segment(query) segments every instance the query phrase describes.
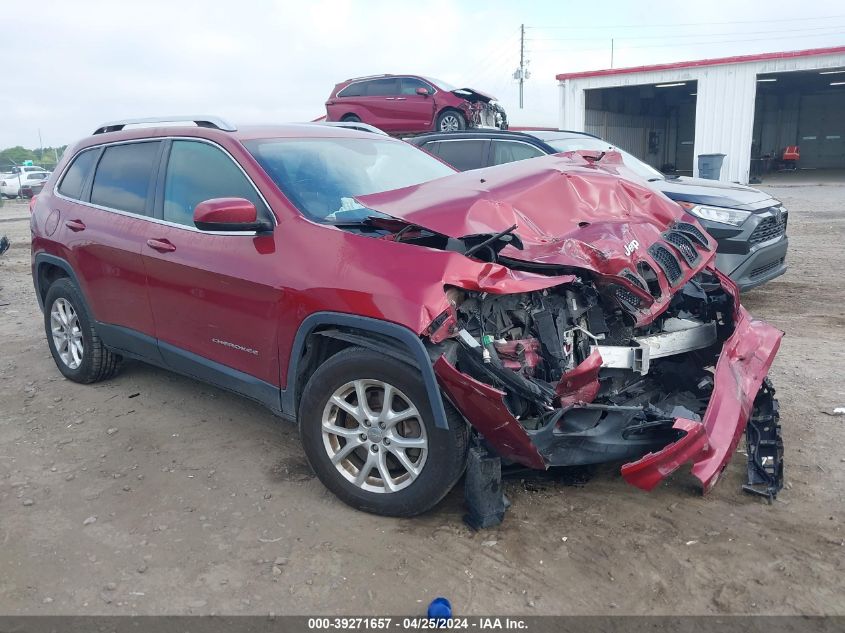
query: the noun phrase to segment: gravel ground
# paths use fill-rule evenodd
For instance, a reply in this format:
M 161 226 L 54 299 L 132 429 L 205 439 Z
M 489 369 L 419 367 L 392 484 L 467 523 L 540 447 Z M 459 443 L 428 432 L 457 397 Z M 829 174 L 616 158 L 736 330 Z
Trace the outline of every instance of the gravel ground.
M 827 415 L 845 403 L 845 253 L 845 186 L 769 187 L 791 209 L 789 273 L 744 298 L 750 310 L 787 332 L 772 374 L 781 401 L 788 484 L 773 506 L 741 493 L 745 456 L 736 455 L 716 489 L 705 498 L 696 493 L 689 474 L 679 473 L 650 494 L 626 485 L 614 468 L 602 468 L 585 483 L 555 475 L 507 484 L 513 506 L 501 528 L 475 534 L 463 525 L 459 489 L 428 515 L 411 520 L 385 519 L 356 512 L 340 503 L 314 478 L 304 460 L 294 427 L 244 399 L 138 363 L 127 363 L 116 379 L 88 387 L 63 380 L 49 354 L 30 276 L 26 205 L 8 203 L 0 209 L 0 234 L 7 233 L 14 245 L 0 260 L 0 538 L 0 614 L 283 614 L 420 614 L 434 595 L 449 596 L 458 614 L 711 614 L 716 613 L 845 614 L 845 503 L 845 417 Z

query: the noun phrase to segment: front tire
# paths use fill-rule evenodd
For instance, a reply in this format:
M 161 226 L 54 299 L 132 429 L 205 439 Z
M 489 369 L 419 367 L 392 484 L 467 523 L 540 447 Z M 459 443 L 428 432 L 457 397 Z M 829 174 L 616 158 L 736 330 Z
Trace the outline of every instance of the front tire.
M 51 353 L 58 368 L 65 377 L 75 382 L 87 384 L 103 380 L 112 376 L 116 372 L 120 358 L 105 347 L 95 329 L 93 320 L 88 313 L 80 292 L 69 278 L 59 278 L 48 288 L 44 303 L 44 319 L 46 335 Z
M 446 402 L 449 430 L 435 427 L 427 393 L 418 370 L 396 359 L 362 347 L 353 347 L 342 351 L 329 359 L 315 371 L 305 387 L 299 409 L 300 434 L 308 461 L 323 484 L 344 502 L 357 509 L 386 516 L 409 517 L 425 512 L 442 500 L 462 474 L 466 465 L 467 449 L 467 428 L 459 414 Z
M 344 122 L 361 122 L 361 118 L 353 114 L 349 114 L 344 116 L 341 120 Z
M 460 131 L 466 129 L 466 121 L 462 115 L 455 110 L 445 110 L 440 113 L 436 120 L 435 130 L 441 132 L 447 132 Z

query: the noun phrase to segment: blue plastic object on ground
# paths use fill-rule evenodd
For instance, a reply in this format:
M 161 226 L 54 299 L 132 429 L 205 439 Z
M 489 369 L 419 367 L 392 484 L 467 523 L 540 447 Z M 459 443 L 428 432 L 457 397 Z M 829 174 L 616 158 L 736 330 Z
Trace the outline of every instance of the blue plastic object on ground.
M 449 600 L 443 597 L 437 597 L 432 601 L 428 607 L 427 616 L 431 619 L 448 619 L 452 617 L 452 608 Z

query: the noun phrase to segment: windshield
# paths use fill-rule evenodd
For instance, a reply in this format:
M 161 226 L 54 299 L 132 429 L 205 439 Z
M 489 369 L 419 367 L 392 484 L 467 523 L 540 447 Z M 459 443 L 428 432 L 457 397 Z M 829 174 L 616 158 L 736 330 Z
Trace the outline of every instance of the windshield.
M 248 141 L 243 144 L 287 197 L 304 215 L 316 221 L 333 223 L 344 222 L 358 222 L 377 213 L 363 207 L 354 201 L 354 197 L 406 187 L 453 174 L 454 170 L 416 147 L 399 141 L 371 138 L 322 138 L 318 139 L 269 139 Z
M 567 152 L 580 150 L 601 151 L 615 150 L 621 154 L 624 164 L 642 178 L 646 180 L 664 180 L 665 176 L 657 170 L 625 151 L 611 145 L 604 140 L 587 137 L 552 139 L 546 138 L 542 139 L 558 152 Z
M 424 77 L 425 80 L 433 84 L 440 89 L 446 91 L 450 92 L 457 89 L 456 87 L 447 82 L 437 79 L 429 77 Z

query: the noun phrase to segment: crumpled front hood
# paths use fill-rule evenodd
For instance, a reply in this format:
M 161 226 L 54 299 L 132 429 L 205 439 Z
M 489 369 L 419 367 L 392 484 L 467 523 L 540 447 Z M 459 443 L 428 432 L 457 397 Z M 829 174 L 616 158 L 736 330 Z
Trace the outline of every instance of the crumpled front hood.
M 552 155 L 490 168 L 459 173 L 414 186 L 355 198 L 365 207 L 452 238 L 497 234 L 516 225 L 515 233 L 524 248 L 508 245 L 499 252 L 499 263 L 554 274 L 582 269 L 599 275 L 598 284 L 605 285 L 631 305 L 638 324 L 645 324 L 666 309 L 673 293 L 714 259 L 716 244 L 679 205 L 641 183 L 625 168 L 620 155 L 611 151 L 596 164 L 575 153 Z M 643 262 L 656 273 L 661 292 L 656 297 L 648 291 L 646 280 L 636 271 Z
M 477 101 L 486 102 L 497 101 L 496 97 L 476 90 L 471 88 L 461 88 L 451 91 L 454 95 L 460 98 L 465 99 L 471 102 Z
M 582 267 L 602 273 L 616 274 L 621 264 L 630 266 L 632 253 L 651 244 L 676 221 L 696 223 L 680 206 L 645 186 L 624 178 L 628 173 L 618 153 L 607 153 L 599 163 L 592 163 L 575 152 L 460 173 L 406 188 L 358 197 L 358 202 L 371 209 L 454 238 L 499 232 L 517 224 L 516 234 L 524 244 L 524 250 L 509 246 L 501 252 L 507 258 L 539 264 Z

